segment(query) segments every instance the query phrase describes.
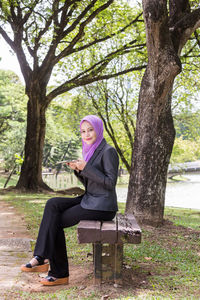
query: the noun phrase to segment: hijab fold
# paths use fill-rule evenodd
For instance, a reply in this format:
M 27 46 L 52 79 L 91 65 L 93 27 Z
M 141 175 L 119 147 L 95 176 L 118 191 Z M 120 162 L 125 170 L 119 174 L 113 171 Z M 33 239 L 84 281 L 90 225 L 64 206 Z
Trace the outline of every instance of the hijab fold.
M 102 120 L 98 117 L 94 115 L 87 115 L 81 120 L 80 125 L 80 129 L 83 122 L 86 121 L 90 123 L 94 129 L 96 134 L 96 139 L 94 143 L 90 145 L 86 144 L 82 138 L 82 152 L 84 160 L 87 162 L 89 161 L 97 147 L 99 146 L 103 139 L 104 138 L 103 133 L 103 124 Z

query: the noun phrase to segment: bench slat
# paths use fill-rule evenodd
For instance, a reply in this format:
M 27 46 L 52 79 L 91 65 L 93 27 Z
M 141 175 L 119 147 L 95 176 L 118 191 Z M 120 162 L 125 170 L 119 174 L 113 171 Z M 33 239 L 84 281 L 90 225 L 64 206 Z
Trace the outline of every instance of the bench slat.
M 134 216 L 135 215 L 128 213 L 130 214 L 125 214 L 125 218 L 126 216 L 130 221 L 131 219 L 131 227 L 135 229 L 132 229 L 136 232 L 140 233 L 141 235 L 141 229 L 138 224 Z
M 123 243 L 128 243 L 139 244 L 141 241 L 141 230 L 134 216 L 130 214 L 121 215 L 123 214 L 117 214 L 115 219 L 111 221 L 103 221 L 103 222 L 91 220 L 87 220 L 81 221 L 78 225 L 78 239 L 79 243 L 95 243 L 97 242 L 113 244 L 118 243 L 122 244 Z
M 131 218 L 128 218 L 127 215 L 124 215 L 118 214 L 117 218 L 118 234 L 118 243 L 130 243 L 139 244 L 141 241 L 141 230 L 137 224 L 136 220 L 135 220 L 134 216 L 131 216 Z
M 93 221 L 83 220 L 79 222 L 79 223 L 77 231 L 78 233 L 78 239 L 79 243 L 91 243 L 100 242 L 101 240 L 101 222 L 99 221 Z
M 101 230 L 101 242 L 104 243 L 115 244 L 117 241 L 117 225 L 115 221 L 114 220 L 112 221 L 107 221 L 102 223 Z

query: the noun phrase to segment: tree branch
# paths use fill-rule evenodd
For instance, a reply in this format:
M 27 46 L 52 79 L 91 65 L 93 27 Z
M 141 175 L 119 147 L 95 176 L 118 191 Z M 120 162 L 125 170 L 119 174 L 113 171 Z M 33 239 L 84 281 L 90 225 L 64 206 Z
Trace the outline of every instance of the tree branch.
M 192 53 L 197 44 L 196 42 L 182 57 L 186 58 L 191 56 L 188 55 L 191 53 Z
M 94 6 L 97 1 L 98 0 L 93 0 L 84 10 L 76 19 L 69 28 L 66 29 L 63 33 L 63 34 L 62 38 L 67 35 L 75 29 L 76 27 L 89 11 L 93 6 L 94 8 Z
M 52 39 L 52 44 L 42 64 L 41 69 L 44 75 L 44 77 L 47 72 L 47 69 L 52 68 L 61 58 L 61 56 L 57 57 L 55 55 L 55 51 L 57 47 L 57 46 L 61 40 L 65 36 L 75 29 L 78 24 L 82 19 L 94 5 L 97 1 L 98 0 L 93 0 L 85 9 L 76 19 L 76 21 L 66 30 L 62 32 L 64 33 L 59 32 L 59 36 L 53 40 Z M 87 23 L 91 21 L 93 18 L 93 14 L 95 18 L 95 14 L 97 10 L 99 14 L 99 9 L 103 10 L 104 9 L 106 8 L 106 5 L 103 5 L 100 7 L 89 16 L 80 26 L 78 34 L 76 35 L 67 48 L 65 48 L 64 52 L 67 53 L 69 49 L 73 48 L 73 47 L 78 41 L 82 36 L 84 33 L 84 29 Z M 110 0 L 106 3 L 110 2 L 112 2 L 115 0 Z M 68 54 L 64 55 L 65 56 Z
M 172 27 L 181 19 L 187 14 L 190 13 L 190 7 L 189 0 L 169 0 L 169 27 Z
M 89 24 L 100 12 L 104 10 L 111 5 L 114 0 L 109 0 L 108 2 L 103 5 L 99 7 L 93 12 L 91 14 L 87 19 L 80 24 L 79 31 L 72 41 L 70 42 L 69 46 L 64 49 L 56 58 L 54 64 L 58 62 L 61 59 L 74 52 L 73 48 L 76 44 L 82 37 L 84 34 L 84 30 L 87 24 Z M 92 3 L 88 6 L 88 7 L 92 5 Z M 68 30 L 68 29 L 64 32 L 66 33 Z M 83 12 L 85 16 L 86 13 Z M 95 3 L 96 1 L 97 0 L 93 1 Z M 75 20 L 74 24 L 76 22 Z M 89 9 L 88 10 L 89 12 Z
M 10 39 L 10 38 L 1 26 L 0 27 L 0 33 L 1 35 L 4 39 L 9 45 L 11 48 L 16 54 L 17 55 L 20 66 L 25 79 L 27 78 L 31 71 L 31 68 L 29 66 L 22 48 L 19 46 L 17 47 L 16 43 Z
M 200 49 L 200 41 L 197 31 L 195 29 L 194 33 L 197 43 Z
M 13 50 L 14 52 L 15 50 L 14 43 L 2 27 L 0 25 L 0 33 L 1 35 L 4 39 L 9 45 Z
M 130 48 L 136 47 L 132 45 L 137 41 L 135 40 L 125 45 L 119 49 L 118 49 L 107 55 L 104 59 L 93 65 L 88 69 L 87 69 L 71 79 L 76 81 L 77 80 L 84 76 L 85 77 L 91 77 L 98 73 L 103 71 L 111 60 L 118 55 L 122 55 L 123 54 L 127 52 L 125 51 L 130 51 L 129 48 L 132 49 Z M 68 82 L 67 80 L 66 82 Z
M 176 49 L 178 53 L 179 54 L 186 43 L 192 34 L 196 29 L 200 27 L 200 7 L 192 12 L 187 14 L 180 20 L 171 28 L 170 29 L 172 35 L 172 39 L 174 43 Z
M 135 46 L 131 46 L 137 41 L 135 40 L 125 45 L 119 49 L 116 50 L 106 56 L 105 58 L 88 69 L 80 73 L 72 79 L 68 81 L 65 82 L 62 86 L 63 86 L 67 83 L 73 81 L 81 80 L 81 78 L 92 78 L 97 74 L 103 71 L 111 60 L 118 55 L 121 55 L 128 51 L 127 49 L 134 47 Z
M 84 50 L 95 44 L 103 42 L 123 32 L 129 27 L 134 24 L 134 23 L 138 21 L 139 17 L 143 14 L 141 12 L 134 20 L 127 25 L 125 26 L 121 29 L 114 33 L 103 38 L 97 39 L 85 45 L 71 50 L 71 52 L 68 52 L 67 55 L 74 53 L 76 53 L 80 51 Z M 57 57 L 58 60 L 66 56 L 63 50 Z
M 34 9 L 39 2 L 41 0 L 36 0 L 35 2 L 34 0 L 34 4 L 33 2 L 31 7 L 29 7 L 29 12 L 27 12 L 22 20 L 22 24 L 24 25 L 28 20 L 32 13 L 33 13 Z M 19 8 L 19 5 L 18 6 Z
M 48 103 L 50 103 L 52 99 L 53 99 L 59 95 L 66 92 L 71 90 L 72 89 L 77 87 L 84 86 L 90 83 L 101 80 L 113 78 L 130 72 L 141 70 L 147 67 L 145 66 L 147 65 L 141 65 L 143 66 L 134 67 L 118 72 L 114 74 L 98 75 L 95 77 L 96 76 L 91 76 L 91 74 L 85 76 L 79 79 L 76 80 L 75 81 L 73 77 L 71 80 L 67 81 L 63 84 L 58 87 L 49 93 L 47 96 Z

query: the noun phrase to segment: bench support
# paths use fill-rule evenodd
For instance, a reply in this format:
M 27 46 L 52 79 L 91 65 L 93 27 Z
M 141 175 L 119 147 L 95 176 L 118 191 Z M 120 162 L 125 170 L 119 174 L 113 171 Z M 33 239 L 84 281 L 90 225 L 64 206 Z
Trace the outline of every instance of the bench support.
M 93 243 L 93 252 L 94 274 L 94 278 L 95 284 L 101 284 L 103 280 L 104 281 L 114 281 L 116 284 L 120 284 L 122 281 L 122 274 L 123 252 L 123 244 L 103 244 L 100 242 L 96 242 L 98 243 Z
M 94 280 L 95 284 L 100 284 L 104 281 L 113 281 L 117 284 L 121 284 L 122 280 L 123 249 L 123 244 L 127 243 L 132 244 L 139 244 L 141 241 L 141 230 L 134 217 L 132 214 L 124 214 L 126 215 L 117 214 L 115 219 L 111 221 L 106 221 L 84 220 L 80 221 L 78 228 L 78 237 L 79 243 L 93 243 L 93 253 L 94 275 Z

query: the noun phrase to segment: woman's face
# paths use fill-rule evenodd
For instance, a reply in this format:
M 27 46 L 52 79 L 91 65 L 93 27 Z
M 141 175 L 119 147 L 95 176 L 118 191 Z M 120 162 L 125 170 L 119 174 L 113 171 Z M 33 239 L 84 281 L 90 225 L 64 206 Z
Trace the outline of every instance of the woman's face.
M 81 136 L 84 142 L 89 145 L 93 144 L 96 140 L 97 136 L 96 138 L 96 133 L 94 129 L 90 123 L 86 121 L 84 121 L 81 125 Z

